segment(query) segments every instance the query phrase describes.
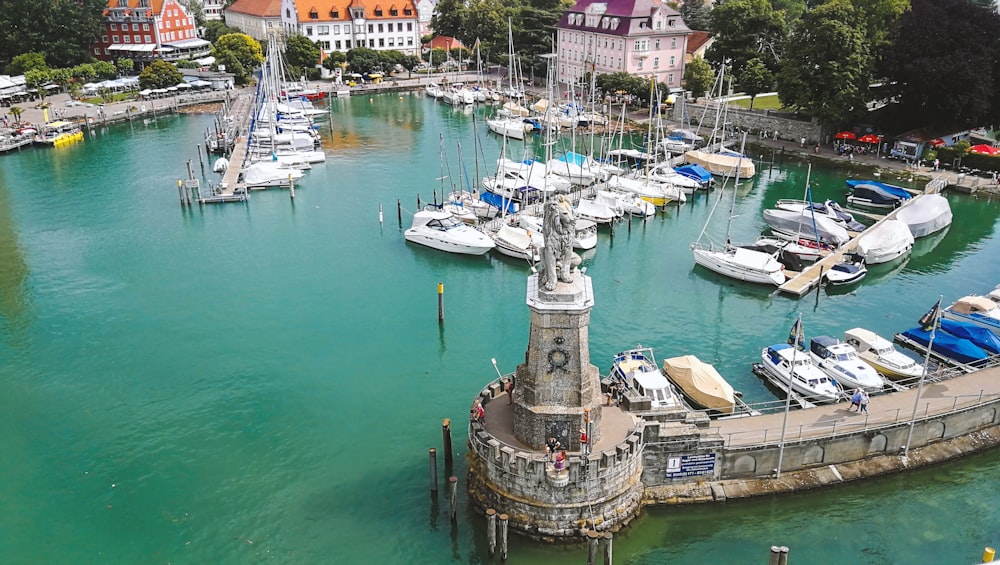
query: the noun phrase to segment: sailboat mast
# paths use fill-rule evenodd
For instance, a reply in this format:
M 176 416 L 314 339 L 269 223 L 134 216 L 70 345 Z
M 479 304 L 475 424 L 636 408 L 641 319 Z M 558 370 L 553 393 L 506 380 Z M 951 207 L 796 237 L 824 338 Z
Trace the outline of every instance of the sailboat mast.
M 738 159 L 735 180 L 733 187 L 733 194 L 726 234 L 726 242 L 727 248 L 730 244 L 731 228 L 735 210 L 735 206 L 741 167 L 742 163 L 742 155 L 745 148 L 746 134 L 744 132 L 741 144 L 740 155 Z

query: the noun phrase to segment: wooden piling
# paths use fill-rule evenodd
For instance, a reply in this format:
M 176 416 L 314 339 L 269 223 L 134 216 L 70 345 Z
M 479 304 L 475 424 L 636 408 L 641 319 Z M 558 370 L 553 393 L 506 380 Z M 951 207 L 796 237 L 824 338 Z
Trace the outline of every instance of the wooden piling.
M 781 546 L 779 549 L 778 561 L 778 565 L 787 565 L 788 559 L 789 548 L 786 546 Z
M 294 200 L 295 196 L 295 192 L 294 181 L 291 174 L 288 175 L 289 182 L 289 186 L 290 200 Z
M 438 312 L 438 319 L 439 323 L 444 321 L 444 305 L 443 303 L 444 287 L 443 283 L 439 282 L 437 286 Z
M 588 556 L 587 565 L 598 565 L 598 558 L 600 534 L 594 530 L 590 530 L 587 532 L 588 552 Z
M 397 214 L 399 226 L 400 229 L 402 229 L 402 220 L 401 203 L 399 199 L 397 199 Z
M 436 448 L 429 448 L 429 459 L 430 481 L 430 489 L 432 493 L 436 493 L 438 491 L 437 468 L 437 459 Z
M 457 485 L 458 479 L 454 476 L 449 476 L 449 514 L 452 521 L 456 521 L 457 517 Z
M 204 175 L 204 171 L 205 165 L 201 149 L 201 144 L 196 144 L 196 152 L 197 150 L 201 170 Z
M 778 565 L 778 563 L 780 552 L 780 546 L 770 546 L 770 554 L 769 558 L 768 565 Z
M 183 186 L 183 181 L 180 179 L 178 179 L 177 184 L 180 202 L 182 207 L 186 205 L 185 192 Z
M 489 550 L 489 554 L 491 557 L 495 554 L 497 541 L 496 521 L 497 515 L 495 509 L 491 508 L 486 510 L 488 543 Z
M 499 514 L 499 534 L 500 556 L 502 560 L 506 560 L 508 555 L 508 522 L 509 518 L 507 514 Z
M 604 532 L 603 537 L 605 542 L 603 555 L 604 555 L 603 565 L 612 565 L 613 561 L 613 534 L 610 532 Z
M 417 203 L 416 211 L 419 211 L 422 207 L 421 199 L 419 194 L 417 194 L 416 199 L 416 205 Z
M 379 203 L 378 210 L 378 217 L 380 226 L 382 226 L 384 223 L 383 208 L 381 203 Z
M 450 475 L 453 468 L 453 457 L 452 438 L 449 418 L 445 418 L 442 422 L 443 450 L 444 452 L 445 470 L 446 474 Z

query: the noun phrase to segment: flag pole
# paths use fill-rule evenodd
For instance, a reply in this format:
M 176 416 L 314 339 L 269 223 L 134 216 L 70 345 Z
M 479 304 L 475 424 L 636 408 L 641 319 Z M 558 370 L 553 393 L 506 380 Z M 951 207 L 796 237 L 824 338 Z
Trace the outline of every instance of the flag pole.
M 794 338 L 792 360 L 788 381 L 788 386 L 786 392 L 786 399 L 785 408 L 779 444 L 779 455 L 776 470 L 776 478 L 780 478 L 785 444 L 785 438 L 787 426 L 787 421 L 790 408 L 792 389 L 792 382 L 794 378 L 795 366 L 795 359 L 799 346 L 799 337 L 801 329 L 801 322 L 802 316 L 800 311 L 793 329 L 794 333 Z
M 940 306 L 943 296 L 939 295 L 939 299 L 935 305 L 933 312 L 931 330 L 923 367 L 923 371 L 918 382 L 918 389 L 911 417 L 906 443 L 903 449 L 903 458 L 908 457 L 908 453 L 912 439 L 917 410 L 922 396 L 922 390 L 928 369 L 931 352 L 940 315 Z

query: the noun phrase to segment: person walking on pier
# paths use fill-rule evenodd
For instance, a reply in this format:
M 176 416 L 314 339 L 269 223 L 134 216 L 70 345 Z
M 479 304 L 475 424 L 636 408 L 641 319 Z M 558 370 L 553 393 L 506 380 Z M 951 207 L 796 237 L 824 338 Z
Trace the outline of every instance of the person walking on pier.
M 550 437 L 546 442 L 546 451 L 547 457 L 551 462 L 556 453 L 561 447 L 560 443 L 555 437 Z
M 513 391 L 515 385 L 513 376 L 507 379 L 505 386 L 505 390 L 508 396 L 507 400 L 507 404 L 510 405 L 512 404 Z
M 474 405 L 471 411 L 471 416 L 474 421 L 480 424 L 483 424 L 485 418 L 485 414 L 484 409 L 481 403 L 477 400 Z
M 868 410 L 869 398 L 868 393 L 863 391 L 859 403 L 859 413 L 863 413 L 868 414 Z
M 860 411 L 860 405 L 863 393 L 861 388 L 857 388 L 854 392 L 851 397 L 851 404 L 848 411 L 854 411 L 856 406 Z
M 611 406 L 614 401 L 617 405 L 617 397 L 618 387 L 616 381 L 613 380 L 612 379 L 607 388 L 607 406 Z

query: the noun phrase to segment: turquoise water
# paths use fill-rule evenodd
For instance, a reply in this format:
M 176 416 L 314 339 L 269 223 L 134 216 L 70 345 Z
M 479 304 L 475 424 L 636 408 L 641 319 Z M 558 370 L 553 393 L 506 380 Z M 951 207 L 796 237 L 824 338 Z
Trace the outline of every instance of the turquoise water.
M 474 153 L 492 164 L 501 146 L 480 127 L 477 151 L 471 117 L 417 95 L 334 100 L 332 130 L 324 130 L 329 161 L 307 173 L 291 202 L 287 192 L 254 193 L 251 203 L 181 210 L 175 184 L 184 171 L 211 116 L 177 116 L 110 128 L 71 148 L 28 151 L 0 158 L 0 442 L 7 452 L 0 466 L 0 548 L 6 563 L 241 563 L 258 560 L 286 563 L 429 563 L 486 561 L 484 526 L 462 500 L 456 526 L 448 521 L 444 495 L 435 504 L 427 492 L 427 448 L 441 446 L 441 418 L 455 419 L 456 475 L 465 483 L 463 421 L 473 394 L 494 375 L 490 357 L 508 372 L 523 358 L 528 332 L 524 264 L 495 257 L 457 257 L 404 243 L 395 215 L 399 198 L 406 228 L 419 193 L 425 202 L 439 185 L 439 135 L 444 134 L 451 179 L 458 180 L 457 144 L 461 141 L 466 173 L 475 177 Z M 1000 203 L 983 198 L 949 195 L 957 221 L 941 238 L 919 242 L 913 257 L 876 269 L 854 290 L 793 300 L 696 270 L 688 248 L 706 221 L 717 191 L 649 220 L 600 234 L 599 249 L 585 256 L 597 297 L 590 328 L 592 361 L 605 372 L 613 353 L 641 342 L 664 357 L 692 352 L 717 367 L 752 402 L 774 398 L 749 369 L 763 345 L 782 340 L 800 310 L 808 336 L 864 326 L 886 335 L 910 326 L 943 294 L 946 300 L 992 288 L 998 281 Z M 797 563 L 972 562 L 986 545 L 1000 544 L 1000 513 L 994 501 L 1000 464 L 992 452 L 928 470 L 812 493 L 721 505 L 650 509 L 616 541 L 616 561 L 632 563 L 765 563 L 770 544 L 789 545 Z M 749 240 L 761 230 L 760 210 L 779 198 L 801 196 L 807 165 L 787 161 L 740 188 L 732 239 Z M 514 538 L 511 562 L 578 563 L 585 559 L 582 547 L 544 547 Z M 840 195 L 849 170 L 813 167 L 814 197 Z M 725 193 L 708 232 L 724 238 L 729 199 Z M 437 324 L 437 283 L 445 283 L 445 324 Z M 510 156 L 521 156 L 523 144 L 506 148 Z

